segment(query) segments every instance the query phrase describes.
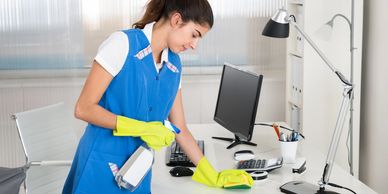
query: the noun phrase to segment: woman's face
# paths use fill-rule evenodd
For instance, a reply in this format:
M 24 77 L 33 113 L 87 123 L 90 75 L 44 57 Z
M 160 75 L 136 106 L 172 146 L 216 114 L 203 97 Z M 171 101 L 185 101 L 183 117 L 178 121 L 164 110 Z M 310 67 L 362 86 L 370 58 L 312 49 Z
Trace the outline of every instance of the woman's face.
M 173 52 L 178 53 L 184 51 L 188 49 L 195 49 L 200 38 L 202 38 L 209 30 L 209 29 L 208 25 L 200 25 L 190 21 L 191 22 L 183 23 L 181 22 L 172 28 L 171 32 L 169 34 L 167 41 L 167 45 Z

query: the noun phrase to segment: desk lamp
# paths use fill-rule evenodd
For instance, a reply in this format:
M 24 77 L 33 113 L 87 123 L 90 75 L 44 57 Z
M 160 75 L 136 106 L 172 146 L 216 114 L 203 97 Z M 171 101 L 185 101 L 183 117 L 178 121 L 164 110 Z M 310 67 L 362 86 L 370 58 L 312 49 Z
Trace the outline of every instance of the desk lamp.
M 341 18 L 345 20 L 349 26 L 350 38 L 349 44 L 350 52 L 350 82 L 353 83 L 354 77 L 354 50 L 356 49 L 354 45 L 354 19 L 355 5 L 354 0 L 352 0 L 351 3 L 351 14 L 350 19 L 342 14 L 336 14 L 320 29 L 322 30 L 326 30 L 329 34 L 330 37 L 333 28 L 335 19 L 337 18 Z M 354 175 L 353 168 L 353 119 L 353 113 L 354 109 L 353 108 L 354 97 L 353 95 L 350 101 L 350 108 L 349 123 L 349 127 L 348 140 L 350 140 L 349 161 L 350 172 L 353 176 Z M 329 39 L 329 37 L 322 37 L 325 39 Z
M 278 10 L 272 18 L 268 22 L 263 30 L 262 35 L 270 37 L 279 38 L 287 38 L 289 35 L 289 24 L 293 25 L 301 34 L 317 53 L 334 74 L 335 73 L 343 85 L 343 96 L 342 101 L 338 115 L 330 145 L 326 159 L 326 163 L 323 170 L 323 174 L 321 179 L 318 183 L 318 185 L 311 184 L 303 181 L 292 181 L 285 184 L 280 187 L 280 190 L 285 193 L 298 194 L 317 193 L 321 194 L 328 193 L 336 193 L 336 192 L 325 190 L 326 185 L 334 185 L 329 182 L 330 175 L 333 167 L 335 156 L 343 127 L 345 120 L 349 107 L 350 101 L 353 96 L 353 84 L 349 81 L 346 78 L 340 71 L 335 68 L 332 64 L 317 46 L 303 30 L 296 24 L 294 16 L 288 14 L 287 10 L 282 8 Z

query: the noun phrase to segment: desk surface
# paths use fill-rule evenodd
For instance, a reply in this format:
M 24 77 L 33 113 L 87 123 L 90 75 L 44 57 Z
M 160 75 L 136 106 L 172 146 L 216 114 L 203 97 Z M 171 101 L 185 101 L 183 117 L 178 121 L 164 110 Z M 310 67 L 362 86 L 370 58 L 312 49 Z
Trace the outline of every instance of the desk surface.
M 326 158 L 324 154 L 314 150 L 314 144 L 308 141 L 308 136 L 307 139 L 302 141 L 298 146 L 298 157 L 304 157 L 307 161 L 306 165 L 307 169 L 303 174 L 295 174 L 291 172 L 292 164 L 283 164 L 282 168 L 269 172 L 268 180 L 256 181 L 251 190 L 228 190 L 208 187 L 191 180 L 191 177 L 172 177 L 169 173 L 171 167 L 165 166 L 166 149 L 156 152 L 155 161 L 153 168 L 152 189 L 152 193 L 164 194 L 183 193 L 187 194 L 210 193 L 214 194 L 223 193 L 272 193 L 270 194 L 281 193 L 279 187 L 287 182 L 295 180 L 300 180 L 315 184 L 320 180 L 325 162 Z M 252 142 L 257 143 L 257 147 L 243 145 L 239 145 L 229 150 L 225 149 L 230 143 L 225 141 L 217 140 L 210 138 L 213 136 L 233 137 L 233 134 L 229 132 L 218 124 L 193 124 L 188 127 L 196 139 L 203 139 L 205 142 L 205 155 L 215 168 L 219 170 L 235 168 L 236 162 L 233 158 L 233 153 L 238 150 L 245 149 L 249 149 L 254 151 L 256 158 L 272 158 L 280 156 L 280 147 L 275 132 L 271 127 L 259 126 L 255 126 Z M 331 182 L 350 188 L 357 193 L 368 194 L 377 194 L 373 190 L 368 187 L 336 164 L 333 168 L 330 179 Z M 327 189 L 343 193 L 350 193 L 348 191 L 327 186 Z

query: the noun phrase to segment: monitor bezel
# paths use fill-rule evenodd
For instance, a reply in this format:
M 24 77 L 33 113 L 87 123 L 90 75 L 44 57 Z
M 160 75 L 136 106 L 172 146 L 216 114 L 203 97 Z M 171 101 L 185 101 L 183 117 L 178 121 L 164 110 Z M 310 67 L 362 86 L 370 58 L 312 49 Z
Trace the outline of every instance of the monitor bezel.
M 224 63 L 221 78 L 220 84 L 217 97 L 216 108 L 215 110 L 213 119 L 219 124 L 231 132 L 237 137 L 242 140 L 250 141 L 252 138 L 253 131 L 255 124 L 256 117 L 259 100 L 262 84 L 263 79 L 263 75 L 259 75 L 253 72 L 246 70 L 245 70 L 234 65 L 229 63 Z M 222 86 L 224 77 L 224 72 L 227 67 L 229 67 L 236 70 L 258 77 L 258 87 L 256 93 L 254 106 L 252 115 L 248 131 L 248 135 L 247 137 L 243 134 L 235 132 L 230 129 L 224 121 L 217 117 L 217 112 L 219 104 L 219 99 Z

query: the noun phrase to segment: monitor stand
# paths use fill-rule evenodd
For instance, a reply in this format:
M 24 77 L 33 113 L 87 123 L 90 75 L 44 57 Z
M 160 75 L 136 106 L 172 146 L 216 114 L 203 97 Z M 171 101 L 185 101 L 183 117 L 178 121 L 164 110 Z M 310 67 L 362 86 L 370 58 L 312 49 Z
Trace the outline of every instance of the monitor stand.
M 235 135 L 235 138 L 231 138 L 219 137 L 213 137 L 211 138 L 216 139 L 232 142 L 232 144 L 231 144 L 226 148 L 229 149 L 235 146 L 240 144 L 244 144 L 253 146 L 257 146 L 257 144 L 253 143 L 254 142 L 240 140 L 240 138 L 239 137 Z

